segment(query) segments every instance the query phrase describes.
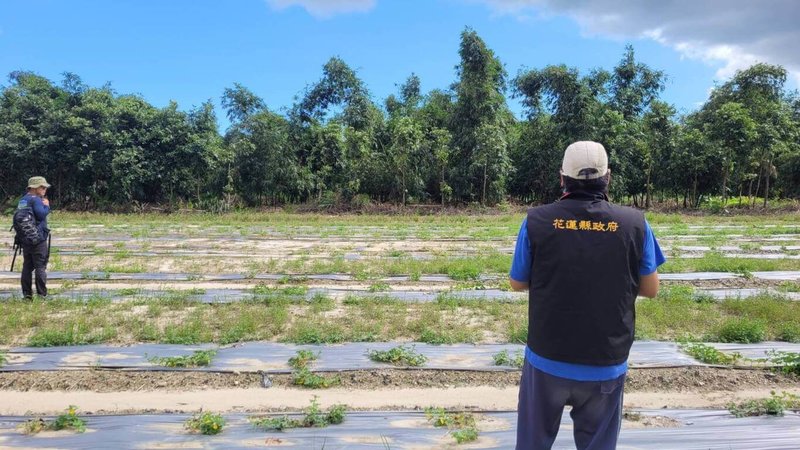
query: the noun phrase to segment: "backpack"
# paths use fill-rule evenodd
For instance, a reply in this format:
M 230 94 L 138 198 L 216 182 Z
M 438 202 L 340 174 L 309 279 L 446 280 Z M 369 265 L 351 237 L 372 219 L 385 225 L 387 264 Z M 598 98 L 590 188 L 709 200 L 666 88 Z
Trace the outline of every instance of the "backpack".
M 16 210 L 13 216 L 13 223 L 12 228 L 16 233 L 15 242 L 23 246 L 34 246 L 44 241 L 44 237 L 41 234 L 32 208 L 28 207 L 24 207 Z

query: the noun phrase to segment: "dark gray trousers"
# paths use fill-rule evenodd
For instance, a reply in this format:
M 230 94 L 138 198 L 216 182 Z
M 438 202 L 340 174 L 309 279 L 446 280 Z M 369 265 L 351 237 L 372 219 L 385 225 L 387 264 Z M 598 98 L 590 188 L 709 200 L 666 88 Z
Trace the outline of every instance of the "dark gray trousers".
M 519 395 L 516 450 L 531 450 L 550 449 L 556 439 L 565 405 L 573 406 L 570 415 L 573 421 L 575 446 L 580 450 L 610 450 L 615 448 L 620 430 L 625 374 L 616 379 L 607 381 L 575 381 L 550 375 L 535 368 L 526 360 L 524 364 Z
M 21 276 L 21 284 L 23 297 L 31 298 L 33 294 L 32 285 L 32 276 L 35 271 L 35 279 L 36 291 L 39 296 L 47 296 L 47 286 L 46 288 L 47 276 L 46 269 L 49 258 L 48 242 L 45 240 L 34 246 L 23 246 L 23 255 L 24 261 Z

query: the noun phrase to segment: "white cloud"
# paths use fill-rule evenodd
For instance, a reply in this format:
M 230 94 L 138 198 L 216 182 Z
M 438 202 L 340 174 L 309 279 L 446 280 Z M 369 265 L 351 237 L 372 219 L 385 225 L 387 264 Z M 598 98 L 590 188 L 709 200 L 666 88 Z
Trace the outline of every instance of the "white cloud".
M 297 6 L 304 8 L 310 14 L 315 17 L 325 19 L 338 14 L 360 12 L 366 12 L 374 8 L 377 0 L 266 0 L 270 7 L 276 10 L 283 10 L 290 7 Z
M 800 24 L 800 0 L 660 0 L 656 1 L 626 0 L 469 0 L 487 3 L 495 13 L 525 17 L 532 13 L 543 15 L 564 15 L 577 21 L 584 33 L 617 39 L 650 38 L 681 53 L 685 57 L 720 66 L 716 75 L 721 78 L 728 78 L 738 70 L 757 62 L 764 62 L 783 65 L 797 82 L 800 78 Z

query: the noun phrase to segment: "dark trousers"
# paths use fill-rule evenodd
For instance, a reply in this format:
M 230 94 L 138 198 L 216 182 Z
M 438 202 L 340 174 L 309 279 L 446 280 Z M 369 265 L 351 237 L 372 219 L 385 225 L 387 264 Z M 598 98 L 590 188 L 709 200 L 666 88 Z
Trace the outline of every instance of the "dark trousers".
M 575 446 L 580 450 L 603 450 L 615 448 L 620 430 L 625 373 L 617 379 L 606 381 L 575 381 L 550 375 L 535 368 L 526 359 L 520 384 L 517 431 L 517 450 L 529 450 L 550 449 L 556 439 L 565 405 L 573 406 L 570 415 L 573 421 Z
M 21 277 L 21 285 L 24 298 L 29 298 L 33 296 L 32 285 L 32 276 L 35 271 L 35 279 L 36 291 L 39 296 L 47 296 L 47 286 L 46 288 L 47 276 L 46 269 L 49 258 L 48 242 L 46 240 L 34 246 L 23 246 L 23 256 L 24 260 Z

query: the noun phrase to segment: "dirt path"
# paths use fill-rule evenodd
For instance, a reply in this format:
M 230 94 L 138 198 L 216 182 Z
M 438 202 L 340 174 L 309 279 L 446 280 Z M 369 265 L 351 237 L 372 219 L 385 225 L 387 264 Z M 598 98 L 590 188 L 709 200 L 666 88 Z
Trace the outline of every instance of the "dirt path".
M 515 410 L 517 405 L 518 388 L 514 386 L 502 387 L 477 386 L 473 387 L 440 388 L 364 389 L 359 390 L 338 388 L 321 391 L 292 389 L 283 387 L 186 391 L 158 391 L 136 392 L 129 391 L 101 393 L 83 391 L 63 392 L 27 392 L 3 391 L 3 401 L 0 405 L 0 415 L 20 415 L 55 414 L 71 404 L 79 406 L 82 412 L 88 414 L 117 413 L 156 413 L 195 412 L 201 410 L 225 412 L 263 412 L 299 410 L 308 406 L 310 400 L 316 395 L 324 408 L 337 403 L 347 404 L 349 409 L 364 410 L 420 409 L 430 406 L 484 410 Z M 695 393 L 625 393 L 625 408 L 724 408 L 728 402 L 769 397 L 771 388 Z M 798 394 L 800 390 L 796 387 L 786 391 Z
M 226 374 L 195 372 L 155 372 L 77 371 L 0 373 L 0 385 L 3 401 L 0 405 L 0 414 L 47 414 L 62 410 L 66 405 L 77 404 L 87 413 L 188 412 L 204 409 L 223 411 L 274 411 L 304 408 L 315 394 L 320 397 L 321 404 L 344 403 L 354 409 L 416 409 L 433 405 L 454 408 L 471 408 L 485 410 L 512 410 L 516 408 L 519 372 L 486 372 L 374 370 L 341 373 L 341 386 L 326 390 L 311 390 L 292 387 L 290 375 L 272 376 L 273 386 L 267 389 L 261 387 L 261 376 L 257 374 Z M 800 394 L 798 379 L 765 371 L 704 368 L 681 368 L 677 369 L 648 369 L 632 370 L 626 387 L 625 406 L 631 408 L 722 408 L 731 401 L 768 397 L 771 390 L 785 391 Z

